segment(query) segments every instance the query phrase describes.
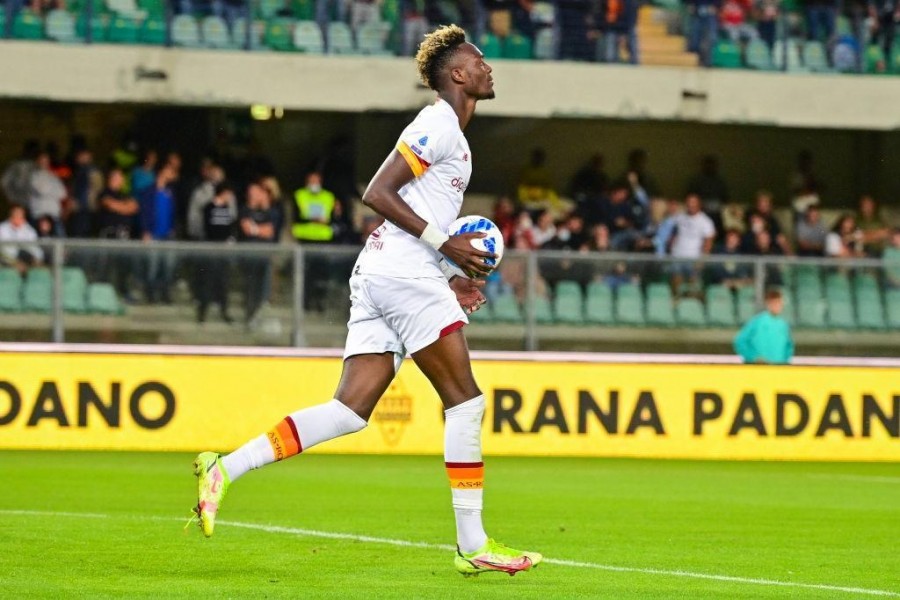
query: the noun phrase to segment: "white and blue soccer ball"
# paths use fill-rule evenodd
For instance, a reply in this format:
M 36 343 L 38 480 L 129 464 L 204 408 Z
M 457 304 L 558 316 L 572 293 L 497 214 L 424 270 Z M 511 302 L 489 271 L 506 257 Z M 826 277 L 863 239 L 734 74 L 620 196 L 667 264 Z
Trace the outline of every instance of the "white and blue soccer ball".
M 451 223 L 446 234 L 452 236 L 467 233 L 485 233 L 485 238 L 472 238 L 471 243 L 474 248 L 493 253 L 498 257 L 494 259 L 485 259 L 487 263 L 492 269 L 496 269 L 502 258 L 505 249 L 503 237 L 497 226 L 489 219 L 477 215 L 473 215 L 460 218 Z M 454 274 L 463 277 L 469 277 L 452 261 L 443 256 L 442 260 L 445 264 L 445 268 Z

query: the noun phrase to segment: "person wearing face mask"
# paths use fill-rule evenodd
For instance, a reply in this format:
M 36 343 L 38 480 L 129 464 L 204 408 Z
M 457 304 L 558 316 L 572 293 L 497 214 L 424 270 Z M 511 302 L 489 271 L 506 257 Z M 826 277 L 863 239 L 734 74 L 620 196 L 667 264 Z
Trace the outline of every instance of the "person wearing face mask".
M 335 219 L 340 216 L 341 208 L 333 193 L 322 188 L 321 174 L 314 171 L 307 175 L 306 186 L 296 191 L 294 195 L 295 202 L 294 221 L 292 232 L 296 242 L 303 244 L 322 244 L 335 242 Z M 327 286 L 330 270 L 328 257 L 317 253 L 310 253 L 305 261 L 307 289 L 305 296 L 305 310 L 324 310 L 325 302 L 325 290 Z

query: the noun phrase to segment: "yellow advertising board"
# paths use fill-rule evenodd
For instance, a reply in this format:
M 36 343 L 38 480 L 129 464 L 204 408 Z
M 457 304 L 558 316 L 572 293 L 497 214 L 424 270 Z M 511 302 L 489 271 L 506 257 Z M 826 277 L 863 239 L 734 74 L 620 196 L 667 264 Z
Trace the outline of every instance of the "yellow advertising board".
M 900 368 L 649 364 L 620 364 L 475 360 L 474 371 L 488 402 L 483 428 L 485 454 L 502 455 L 609 456 L 730 459 L 900 461 Z M 331 399 L 340 373 L 341 359 L 236 356 L 4 353 L 0 355 L 0 448 L 130 449 L 137 450 L 229 450 L 267 430 L 292 411 Z M 406 362 L 364 431 L 335 441 L 312 451 L 429 454 L 442 453 L 442 413 L 436 393 L 410 360 Z

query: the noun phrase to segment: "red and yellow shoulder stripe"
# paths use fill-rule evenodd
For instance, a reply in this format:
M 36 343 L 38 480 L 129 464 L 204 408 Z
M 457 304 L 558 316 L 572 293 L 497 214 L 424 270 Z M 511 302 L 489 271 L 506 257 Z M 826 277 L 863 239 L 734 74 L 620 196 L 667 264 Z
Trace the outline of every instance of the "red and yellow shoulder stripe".
M 421 177 L 430 166 L 430 163 L 421 158 L 411 147 L 401 140 L 397 146 L 397 150 L 404 158 L 416 177 Z

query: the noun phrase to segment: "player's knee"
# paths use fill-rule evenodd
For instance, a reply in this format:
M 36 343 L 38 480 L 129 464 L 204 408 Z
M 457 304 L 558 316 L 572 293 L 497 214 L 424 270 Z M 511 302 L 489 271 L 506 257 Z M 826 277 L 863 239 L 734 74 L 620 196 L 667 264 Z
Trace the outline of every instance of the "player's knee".
M 333 402 L 338 406 L 338 410 L 336 410 L 335 423 L 342 435 L 357 432 L 365 428 L 371 415 L 372 409 L 363 405 L 354 406 L 352 402 L 335 399 Z

